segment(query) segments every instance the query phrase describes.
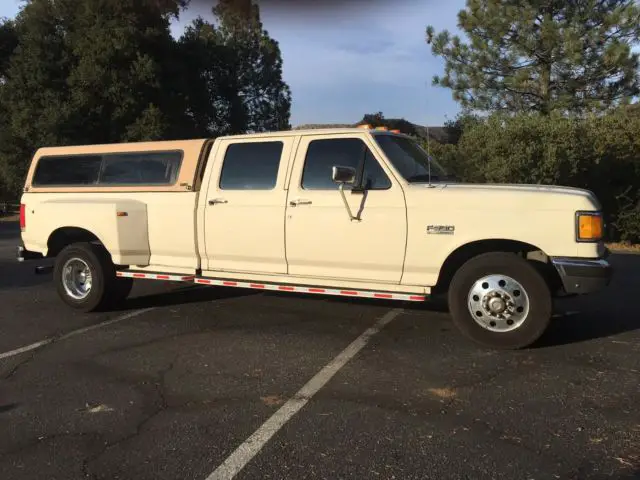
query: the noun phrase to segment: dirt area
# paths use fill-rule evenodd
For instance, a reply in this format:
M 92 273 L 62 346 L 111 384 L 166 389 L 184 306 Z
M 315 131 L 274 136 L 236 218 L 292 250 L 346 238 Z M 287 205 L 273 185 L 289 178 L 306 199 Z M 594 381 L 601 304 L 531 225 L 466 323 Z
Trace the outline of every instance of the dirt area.
M 608 243 L 607 246 L 611 251 L 626 253 L 640 253 L 640 244 L 621 243 L 620 242 L 616 243 Z

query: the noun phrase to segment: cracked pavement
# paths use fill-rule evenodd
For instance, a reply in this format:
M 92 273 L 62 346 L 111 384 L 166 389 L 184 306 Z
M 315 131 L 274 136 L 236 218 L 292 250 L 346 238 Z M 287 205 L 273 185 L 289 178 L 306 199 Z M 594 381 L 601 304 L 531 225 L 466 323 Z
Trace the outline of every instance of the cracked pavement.
M 0 479 L 204 479 L 300 388 L 359 335 L 392 308 L 402 307 L 405 311 L 386 326 L 279 431 L 236 477 L 240 479 L 354 478 L 407 479 L 629 479 L 640 478 L 640 318 L 632 299 L 640 292 L 640 256 L 613 256 L 617 278 L 608 290 L 592 296 L 558 302 L 559 314 L 539 347 L 517 352 L 496 352 L 480 348 L 460 336 L 441 305 L 425 306 L 211 288 L 187 288 L 152 282 L 136 284 L 132 297 L 121 311 L 84 315 L 65 308 L 57 298 L 48 277 L 33 276 L 29 265 L 18 265 L 12 258 L 18 229 L 0 222 L 0 354 L 50 337 L 57 340 L 36 350 L 0 360 Z M 153 308 L 132 318 L 67 337 L 67 333 L 145 308 Z

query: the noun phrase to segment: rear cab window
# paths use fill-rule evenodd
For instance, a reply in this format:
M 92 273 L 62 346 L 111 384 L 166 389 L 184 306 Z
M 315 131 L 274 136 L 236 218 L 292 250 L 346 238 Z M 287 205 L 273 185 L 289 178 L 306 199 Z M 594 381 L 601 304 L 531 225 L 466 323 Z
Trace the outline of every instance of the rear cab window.
M 279 172 L 284 145 L 282 141 L 270 141 L 238 143 L 232 143 L 228 145 L 224 157 L 220 175 L 219 186 L 220 190 L 271 190 L 275 188 Z

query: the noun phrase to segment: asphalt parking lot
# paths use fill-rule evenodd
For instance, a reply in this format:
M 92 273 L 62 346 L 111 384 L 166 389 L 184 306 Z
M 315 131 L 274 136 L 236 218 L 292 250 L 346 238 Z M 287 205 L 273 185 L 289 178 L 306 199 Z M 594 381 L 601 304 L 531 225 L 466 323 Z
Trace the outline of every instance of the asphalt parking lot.
M 65 308 L 56 296 L 49 276 L 33 276 L 31 267 L 13 261 L 18 232 L 15 224 L 0 223 L 0 479 L 215 479 L 230 471 L 239 479 L 353 478 L 358 479 L 573 479 L 640 479 L 640 315 L 636 302 L 640 293 L 640 255 L 613 255 L 616 277 L 607 292 L 560 302 L 552 327 L 538 347 L 518 352 L 496 352 L 476 346 L 457 334 L 443 306 L 389 303 L 141 282 L 121 311 L 82 315 Z M 39 349 L 18 350 L 42 342 Z

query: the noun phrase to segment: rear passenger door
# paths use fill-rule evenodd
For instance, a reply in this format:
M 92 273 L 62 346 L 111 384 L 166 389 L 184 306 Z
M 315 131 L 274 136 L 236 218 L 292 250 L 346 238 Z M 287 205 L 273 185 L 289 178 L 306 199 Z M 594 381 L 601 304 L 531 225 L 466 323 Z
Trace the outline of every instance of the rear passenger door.
M 224 140 L 219 145 L 206 194 L 204 226 L 207 270 L 274 274 L 287 273 L 285 253 L 284 222 L 286 199 L 284 184 L 288 162 L 294 137 L 272 138 L 263 138 L 238 141 Z

